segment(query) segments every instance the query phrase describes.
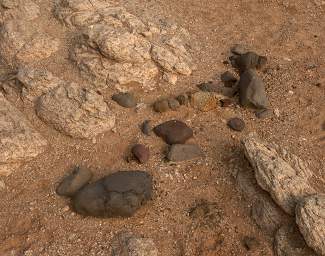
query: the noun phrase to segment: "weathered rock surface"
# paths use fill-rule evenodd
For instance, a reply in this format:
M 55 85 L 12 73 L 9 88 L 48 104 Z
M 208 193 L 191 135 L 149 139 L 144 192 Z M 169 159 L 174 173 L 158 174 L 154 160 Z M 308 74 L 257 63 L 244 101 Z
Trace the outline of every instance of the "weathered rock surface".
M 257 138 L 256 134 L 251 134 L 241 142 L 244 144 L 245 155 L 254 169 L 257 182 L 263 189 L 270 193 L 271 196 L 274 200 L 283 210 L 289 214 L 294 215 L 296 204 L 306 196 L 314 194 L 314 190 L 307 181 L 312 176 L 312 172 L 309 170 L 304 162 L 296 156 L 292 154 L 277 152 L 275 148 L 269 146 Z
M 150 89 L 155 86 L 155 80 L 159 73 L 164 74 L 164 77 L 168 77 L 169 82 L 173 84 L 177 81 L 177 74 L 184 75 L 190 75 L 194 67 L 191 56 L 185 46 L 188 41 L 188 34 L 185 30 L 175 26 L 172 28 L 159 27 L 149 22 L 144 22 L 121 7 L 101 1 L 96 1 L 90 5 L 87 1 L 82 1 L 76 2 L 71 0 L 61 0 L 56 5 L 55 12 L 57 17 L 66 24 L 72 27 L 82 30 L 83 34 L 81 39 L 74 45 L 71 51 L 71 57 L 78 67 L 83 75 L 97 87 L 102 87 L 114 85 L 120 86 L 122 85 L 129 86 L 135 83 Z
M 299 202 L 296 208 L 296 221 L 299 227 L 300 231 L 305 239 L 308 245 L 316 251 L 320 255 L 325 255 L 325 194 L 318 194 L 307 197 Z
M 122 232 L 119 234 L 113 239 L 112 244 L 112 256 L 158 256 L 158 250 L 153 240 L 149 238 L 145 238 L 140 236 L 125 232 Z
M 316 253 L 312 252 L 314 251 L 308 247 L 304 239 L 298 229 L 295 225 L 291 225 L 289 226 L 282 226 L 277 232 L 275 238 L 274 245 L 274 249 L 277 256 L 316 256 Z
M 217 93 L 200 91 L 198 92 L 196 92 L 190 95 L 190 99 L 191 105 L 192 107 L 204 112 L 210 111 L 220 106 L 220 100 L 226 97 Z
M 64 196 L 71 197 L 76 194 L 76 192 L 82 188 L 84 186 L 90 181 L 93 175 L 91 171 L 85 168 L 76 167 L 72 172 L 61 181 L 56 190 L 57 194 L 61 196 Z
M 251 204 L 251 216 L 259 228 L 271 236 L 283 225 L 289 223 L 290 219 L 279 206 L 275 204 L 275 203 L 269 195 L 259 187 L 254 176 L 253 171 L 243 170 L 237 173 L 236 179 L 238 187 L 243 194 L 246 201 Z
M 155 134 L 160 137 L 167 143 L 171 145 L 174 144 L 183 144 L 189 139 L 193 136 L 193 132 L 191 128 L 187 126 L 184 122 L 176 120 L 171 120 L 166 122 L 165 122 L 155 127 L 154 130 Z
M 33 101 L 37 100 L 40 96 L 61 85 L 64 85 L 64 81 L 56 77 L 50 72 L 45 69 L 36 69 L 29 67 L 20 67 L 18 71 L 17 78 L 21 85 L 22 97 L 24 100 Z
M 0 175 L 9 175 L 13 170 L 17 168 L 23 163 L 31 160 L 40 154 L 44 152 L 48 142 L 34 129 L 21 112 L 9 103 L 1 93 L 0 95 L 0 169 Z
M 260 109 L 264 109 L 268 108 L 269 104 L 266 93 L 265 88 L 264 82 L 262 80 L 253 69 L 248 69 L 241 74 L 240 79 L 238 86 L 239 88 L 239 92 L 240 104 L 245 107 L 253 106 Z
M 103 97 L 96 92 L 92 90 L 80 87 L 73 83 L 61 86 L 60 86 L 52 90 L 40 97 L 37 106 L 37 114 L 44 122 L 52 126 L 59 131 L 67 135 L 78 138 L 91 138 L 101 133 L 103 133 L 113 128 L 115 124 L 115 117 L 108 107 Z
M 170 161 L 176 162 L 183 161 L 191 160 L 203 157 L 204 155 L 203 151 L 202 150 L 198 145 L 192 144 L 175 144 L 171 146 L 167 155 L 167 159 Z
M 73 205 L 76 212 L 82 215 L 100 217 L 116 217 L 120 216 L 125 217 L 130 217 L 147 201 L 151 199 L 152 189 L 152 179 L 150 175 L 142 171 L 120 171 L 105 177 L 97 181 L 82 188 L 73 198 Z

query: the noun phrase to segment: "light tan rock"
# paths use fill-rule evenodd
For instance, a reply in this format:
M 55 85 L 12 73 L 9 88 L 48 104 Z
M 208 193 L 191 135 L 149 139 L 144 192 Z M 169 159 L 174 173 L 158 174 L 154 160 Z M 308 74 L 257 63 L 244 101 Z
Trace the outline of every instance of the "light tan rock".
M 219 93 L 210 92 L 198 91 L 200 92 L 196 92 L 190 95 L 190 102 L 192 107 L 204 112 L 210 111 L 220 106 L 220 100 L 226 98 L 225 96 L 218 94 Z
M 286 212 L 294 216 L 296 204 L 302 199 L 307 196 L 315 193 L 313 187 L 309 184 L 308 179 L 312 176 L 312 172 L 304 165 L 305 169 L 296 163 L 303 161 L 286 161 L 282 155 L 273 148 L 268 145 L 257 138 L 256 134 L 251 134 L 242 141 L 244 148 L 246 157 L 254 169 L 255 173 L 255 177 L 260 187 L 269 192 L 274 201 Z M 297 159 L 297 157 L 288 157 L 292 159 Z
M 40 97 L 36 110 L 39 117 L 46 123 L 53 126 L 57 130 L 69 136 L 80 138 L 92 138 L 113 128 L 115 124 L 115 117 L 109 108 L 103 97 L 93 90 L 84 88 L 74 84 L 69 84 L 60 86 L 52 90 Z
M 45 151 L 47 145 L 47 141 L 34 129 L 21 112 L 9 103 L 1 93 L 0 96 L 0 175 L 9 175 L 12 171 L 23 163 L 31 160 Z
M 320 255 L 325 255 L 325 194 L 317 194 L 305 198 L 299 202 L 296 208 L 296 221 L 299 227 L 300 231 L 305 239 L 308 245 L 316 251 Z

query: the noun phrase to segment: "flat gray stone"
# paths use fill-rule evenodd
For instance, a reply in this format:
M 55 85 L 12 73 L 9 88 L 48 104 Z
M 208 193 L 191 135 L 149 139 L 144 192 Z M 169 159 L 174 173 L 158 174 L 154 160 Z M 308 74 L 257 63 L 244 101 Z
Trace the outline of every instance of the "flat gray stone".
M 204 156 L 204 154 L 202 150 L 198 145 L 192 144 L 175 144 L 171 146 L 169 151 L 167 155 L 167 159 L 170 161 L 176 162 L 192 160 L 200 158 Z

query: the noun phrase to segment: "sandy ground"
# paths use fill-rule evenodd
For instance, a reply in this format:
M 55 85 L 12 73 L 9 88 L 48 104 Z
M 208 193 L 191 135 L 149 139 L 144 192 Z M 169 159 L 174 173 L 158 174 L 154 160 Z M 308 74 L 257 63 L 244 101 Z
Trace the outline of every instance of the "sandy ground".
M 174 0 L 125 1 L 121 3 L 132 13 L 138 16 L 167 17 L 189 30 L 197 47 L 193 52 L 199 68 L 189 78 L 182 78 L 176 86 L 161 86 L 153 92 L 147 94 L 141 90 L 133 90 L 143 103 L 152 103 L 157 97 L 172 95 L 195 89 L 198 83 L 211 80 L 218 81 L 221 73 L 232 68 L 222 62 L 228 58 L 230 47 L 236 43 L 247 45 L 251 49 L 268 57 L 267 72 L 261 74 L 267 86 L 267 93 L 273 109 L 278 108 L 280 115 L 261 120 L 256 118 L 252 110 L 235 107 L 221 108 L 205 113 L 184 106 L 176 112 L 158 114 L 147 108 L 138 111 L 124 109 L 112 103 L 118 118 L 115 131 L 97 137 L 95 141 L 84 141 L 69 138 L 48 127 L 38 119 L 32 108 L 19 102 L 14 102 L 50 143 L 48 151 L 5 178 L 1 178 L 7 187 L 0 191 L 0 255 L 109 255 L 111 238 L 118 232 L 126 230 L 154 239 L 162 256 L 190 255 L 273 255 L 272 239 L 261 232 L 250 217 L 250 202 L 243 200 L 241 193 L 237 191 L 233 171 L 251 168 L 243 156 L 240 141 L 247 133 L 255 131 L 265 140 L 275 142 L 306 160 L 315 174 L 314 185 L 320 191 L 324 192 L 325 151 L 325 133 L 324 129 L 325 115 L 325 5 L 321 5 L 322 1 L 286 0 L 255 0 L 247 1 L 225 0 Z M 55 190 L 58 181 L 74 164 L 90 167 L 98 178 L 118 170 L 146 170 L 154 177 L 155 187 L 154 198 L 131 218 L 101 219 L 78 216 L 69 209 L 69 201 L 56 195 Z M 174 165 L 164 161 L 165 144 L 154 135 L 147 137 L 140 132 L 139 125 L 146 119 L 151 119 L 154 125 L 170 119 L 184 120 L 195 132 L 193 141 L 201 146 L 206 154 L 206 159 Z M 46 64 L 47 68 L 60 77 L 79 82 L 80 78 L 76 68 L 68 61 L 67 50 L 64 46 L 56 57 Z M 42 8 L 42 26 L 47 26 L 50 33 L 63 39 L 64 27 L 51 15 L 52 3 L 48 0 L 37 0 Z M 135 162 L 126 162 L 130 146 L 139 142 L 150 147 L 151 159 L 147 164 L 140 166 Z M 203 199 L 212 203 L 217 213 L 210 218 L 190 218 L 189 211 L 196 202 Z M 226 126 L 226 120 L 236 116 L 246 121 L 246 129 L 240 133 L 232 131 Z M 256 237 L 261 243 L 254 252 L 247 251 L 242 242 L 244 236 Z M 115 91 L 108 90 L 107 98 Z

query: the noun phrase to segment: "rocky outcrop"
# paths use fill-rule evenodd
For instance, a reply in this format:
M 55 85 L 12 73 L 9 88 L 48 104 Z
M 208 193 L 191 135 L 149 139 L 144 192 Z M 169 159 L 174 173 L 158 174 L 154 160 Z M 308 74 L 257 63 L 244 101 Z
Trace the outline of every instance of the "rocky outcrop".
M 296 211 L 296 221 L 299 227 L 300 231 L 305 239 L 308 245 L 316 251 L 320 255 L 325 255 L 325 194 L 318 194 L 307 197 L 300 202 L 297 206 Z
M 81 87 L 76 84 L 72 83 L 56 87 L 40 97 L 36 107 L 37 115 L 46 123 L 52 126 L 57 130 L 69 136 L 77 138 L 91 138 L 97 135 L 113 128 L 115 124 L 115 117 L 104 100 L 103 96 L 92 90 Z
M 254 169 L 255 173 L 255 177 L 260 187 L 269 192 L 274 201 L 286 212 L 294 216 L 296 204 L 305 197 L 314 193 L 315 191 L 309 183 L 308 180 L 313 174 L 299 158 L 291 154 L 284 156 L 274 148 L 259 140 L 256 135 L 251 134 L 243 140 L 243 143 L 245 151 L 245 155 Z
M 122 7 L 105 3 L 102 1 L 95 1 L 91 4 L 87 1 L 82 1 L 62 0 L 57 3 L 55 10 L 56 16 L 66 25 L 82 31 L 82 36 L 75 41 L 77 41 L 71 49 L 71 58 L 78 67 L 82 75 L 97 87 L 129 85 L 134 83 L 142 85 L 145 88 L 154 88 L 158 74 L 163 73 L 165 77 L 172 77 L 173 74 L 186 75 L 190 75 L 195 67 L 192 60 L 191 56 L 185 46 L 189 40 L 188 34 L 184 29 L 174 26 L 171 28 L 160 27 L 148 22 L 144 22 L 137 17 L 128 12 Z M 175 83 L 175 78 L 173 78 L 171 83 Z
M 0 175 L 8 175 L 15 169 L 25 162 L 29 161 L 45 151 L 48 142 L 42 137 L 40 133 L 35 130 L 22 113 L 7 101 L 1 93 L 0 95 L 0 169 Z

